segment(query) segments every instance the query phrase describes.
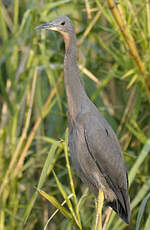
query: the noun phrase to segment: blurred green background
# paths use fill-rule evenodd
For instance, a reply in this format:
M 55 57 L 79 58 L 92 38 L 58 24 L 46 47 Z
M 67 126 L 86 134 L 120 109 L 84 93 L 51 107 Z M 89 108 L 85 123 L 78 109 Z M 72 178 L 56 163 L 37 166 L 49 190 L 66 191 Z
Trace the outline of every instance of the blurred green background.
M 116 133 L 122 147 L 129 174 L 131 206 L 132 210 L 131 223 L 127 226 L 113 213 L 107 223 L 105 219 L 108 215 L 108 207 L 104 206 L 103 213 L 103 218 L 105 223 L 105 230 L 139 229 L 150 230 L 150 154 L 150 63 L 150 2 L 146 0 L 122 0 L 118 1 L 108 0 L 61 0 L 57 1 L 51 0 L 0 0 L 0 129 L 0 230 L 33 230 L 42 229 L 59 230 L 81 229 L 86 230 L 94 229 L 95 209 L 94 197 L 81 182 L 72 166 L 68 153 L 67 144 L 67 106 L 63 78 L 64 41 L 58 33 L 33 30 L 36 26 L 49 21 L 60 15 L 67 15 L 72 19 L 78 39 L 78 63 L 87 93 L 111 125 Z M 61 202 L 66 202 L 62 209 Z M 45 225 L 51 216 L 49 224 Z M 58 212 L 54 214 L 57 206 Z

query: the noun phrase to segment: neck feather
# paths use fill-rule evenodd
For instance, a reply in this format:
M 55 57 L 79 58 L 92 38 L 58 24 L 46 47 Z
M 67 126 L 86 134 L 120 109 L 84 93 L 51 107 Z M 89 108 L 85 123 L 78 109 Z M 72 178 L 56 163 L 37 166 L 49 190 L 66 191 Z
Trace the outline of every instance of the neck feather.
M 65 43 L 65 47 L 66 51 L 64 61 L 64 77 L 66 92 L 67 97 L 69 114 L 71 118 L 71 120 L 75 121 L 76 117 L 81 111 L 83 108 L 84 103 L 87 97 L 87 96 L 84 89 L 83 83 L 81 79 L 79 71 L 76 60 L 77 49 L 76 42 L 76 37 L 74 33 L 72 33 L 68 38 L 64 37 Z

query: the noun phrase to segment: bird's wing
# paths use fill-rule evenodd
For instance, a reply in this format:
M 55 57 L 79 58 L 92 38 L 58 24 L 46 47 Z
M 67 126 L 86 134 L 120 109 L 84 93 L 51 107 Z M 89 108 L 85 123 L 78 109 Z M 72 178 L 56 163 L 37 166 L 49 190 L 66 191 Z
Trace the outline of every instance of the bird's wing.
M 90 119 L 88 123 L 87 122 L 84 128 L 84 133 L 85 139 L 88 149 L 88 150 L 92 157 L 95 161 L 97 165 L 97 166 L 105 178 L 107 182 L 110 187 L 115 193 L 118 199 L 122 205 L 125 211 L 127 209 L 125 200 L 123 199 L 128 199 L 127 194 L 128 186 L 126 169 L 123 157 L 121 153 L 121 149 L 116 137 L 113 131 L 106 121 L 106 126 L 100 121 L 93 117 L 93 119 Z
M 86 143 L 90 152 L 90 153 L 102 172 L 106 177 L 110 177 L 111 174 L 111 176 L 112 186 L 125 187 L 126 189 L 126 169 L 123 157 L 121 153 L 121 149 L 116 137 L 110 126 L 105 127 L 94 120 L 92 123 L 92 121 L 85 126 L 84 132 Z M 124 180 L 125 178 L 125 182 L 124 184 Z

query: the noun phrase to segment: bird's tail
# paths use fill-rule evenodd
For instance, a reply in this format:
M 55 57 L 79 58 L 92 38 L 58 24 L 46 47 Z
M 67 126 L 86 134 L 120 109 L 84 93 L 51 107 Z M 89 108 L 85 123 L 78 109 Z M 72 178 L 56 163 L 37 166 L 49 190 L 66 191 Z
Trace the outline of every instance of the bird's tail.
M 119 197 L 117 197 L 122 199 L 117 199 L 112 202 L 108 202 L 108 204 L 120 217 L 126 224 L 129 224 L 130 222 L 130 217 L 131 213 L 130 208 L 130 203 L 128 193 L 129 192 L 125 190 L 123 191 L 122 191 Z

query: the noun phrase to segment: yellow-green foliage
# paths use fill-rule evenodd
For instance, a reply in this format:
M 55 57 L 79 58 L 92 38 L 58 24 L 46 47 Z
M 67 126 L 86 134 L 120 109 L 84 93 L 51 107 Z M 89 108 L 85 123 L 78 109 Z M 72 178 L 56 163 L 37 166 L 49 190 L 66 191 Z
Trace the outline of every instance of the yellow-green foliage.
M 73 21 L 78 40 L 78 60 L 81 76 L 85 83 L 85 87 L 89 96 L 109 122 L 117 134 L 121 144 L 129 173 L 130 194 L 132 211 L 131 224 L 127 227 L 113 212 L 106 224 L 105 220 L 108 208 L 104 206 L 103 215 L 106 226 L 105 230 L 139 229 L 150 230 L 150 155 L 150 32 L 150 2 L 146 0 L 141 1 L 137 0 L 79 0 L 13 0 L 0 0 L 0 130 L 0 230 L 28 230 L 51 229 L 57 230 L 84 229 L 89 230 L 94 229 L 95 210 L 94 197 L 81 182 L 72 166 L 67 146 L 68 141 L 67 126 L 67 106 L 63 80 L 63 67 L 64 45 L 63 39 L 57 32 L 35 31 L 34 27 L 43 23 L 48 22 L 59 15 L 68 15 Z

